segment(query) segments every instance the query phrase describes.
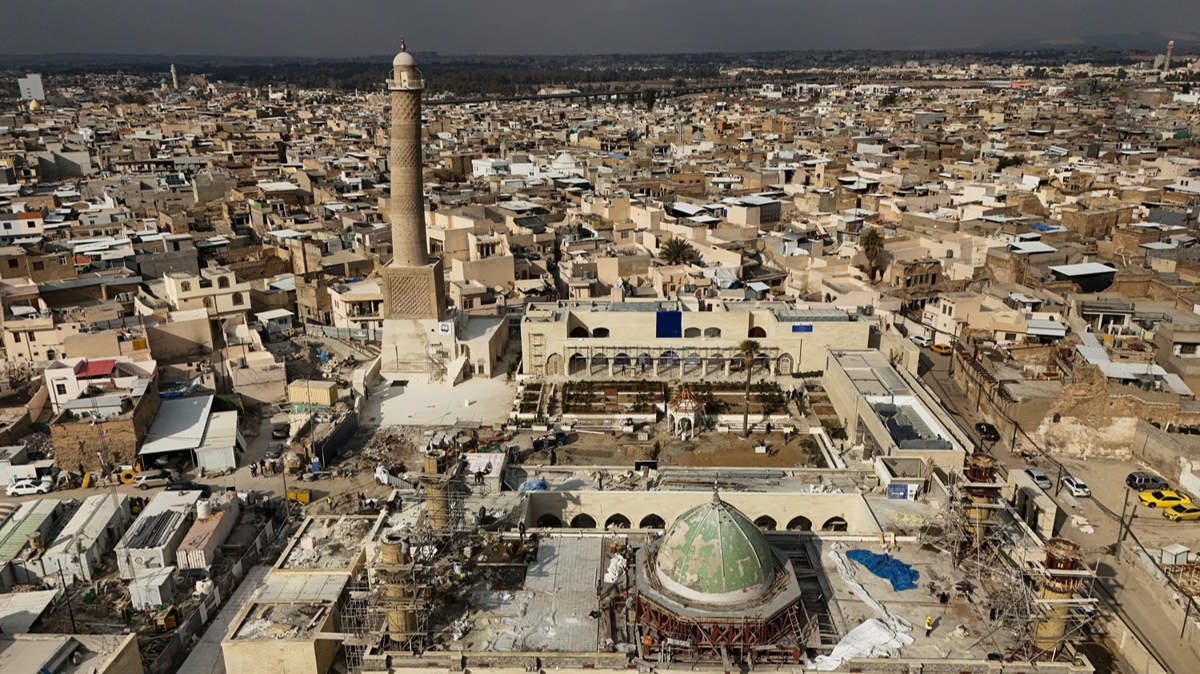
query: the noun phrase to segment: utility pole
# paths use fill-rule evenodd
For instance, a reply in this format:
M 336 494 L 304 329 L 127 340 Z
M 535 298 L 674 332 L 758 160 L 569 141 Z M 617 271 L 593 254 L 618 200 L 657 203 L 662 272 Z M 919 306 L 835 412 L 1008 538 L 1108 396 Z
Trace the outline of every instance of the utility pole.
M 1115 556 L 1118 561 L 1121 557 L 1121 544 L 1124 537 L 1124 531 L 1126 524 L 1126 513 L 1128 506 L 1130 490 L 1128 488 L 1125 493 L 1125 497 L 1121 516 L 1120 520 L 1115 548 Z
M 60 578 L 60 586 L 63 590 L 64 597 L 66 598 L 66 602 L 71 624 L 72 634 L 78 634 L 72 608 L 70 595 L 66 588 L 64 576 L 61 567 L 61 562 L 56 561 Z

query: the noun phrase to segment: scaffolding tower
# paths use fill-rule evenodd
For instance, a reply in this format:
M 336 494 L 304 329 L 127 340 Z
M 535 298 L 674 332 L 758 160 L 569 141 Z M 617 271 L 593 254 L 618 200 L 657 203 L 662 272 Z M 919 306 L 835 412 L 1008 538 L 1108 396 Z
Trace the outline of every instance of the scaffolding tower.
M 1076 542 L 1054 537 L 1042 546 L 1002 497 L 1003 484 L 997 480 L 995 456 L 978 451 L 969 458 L 963 474 L 950 474 L 947 486 L 950 494 L 941 528 L 929 527 L 922 533 L 922 543 L 951 554 L 953 566 L 987 594 L 993 627 L 978 638 L 977 644 L 1003 631 L 1013 639 L 1007 655 L 1032 661 L 1056 659 L 1062 655 L 1065 645 L 1082 637 L 1095 614 L 1098 600 L 1092 596 L 1097 573 L 1082 562 Z
M 424 456 L 423 471 L 419 477 L 422 494 L 409 502 L 412 508 L 422 508 L 415 525 L 401 530 L 387 529 L 381 534 L 378 549 L 363 569 L 351 581 L 341 609 L 345 633 L 352 636 L 343 641 L 348 669 L 352 674 L 360 673 L 369 654 L 390 650 L 405 650 L 418 653 L 428 648 L 433 633 L 432 616 L 438 604 L 436 594 L 437 578 L 444 577 L 450 556 L 444 551 L 460 549 L 475 529 L 464 526 L 466 488 L 463 482 L 463 463 L 456 455 L 442 451 L 430 451 Z

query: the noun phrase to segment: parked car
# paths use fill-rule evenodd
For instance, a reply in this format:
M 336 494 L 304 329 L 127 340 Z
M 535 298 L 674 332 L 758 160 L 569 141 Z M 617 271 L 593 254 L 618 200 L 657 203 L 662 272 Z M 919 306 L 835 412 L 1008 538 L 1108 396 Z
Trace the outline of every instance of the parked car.
M 1192 505 L 1178 504 L 1163 509 L 1163 516 L 1172 521 L 1195 520 L 1200 520 L 1200 507 Z
M 271 436 L 274 439 L 287 439 L 290 434 L 290 426 L 286 423 L 281 423 L 273 425 Z
M 285 451 L 286 445 L 282 443 L 276 443 L 269 446 L 265 453 L 266 458 L 271 459 L 279 459 Z
M 1074 497 L 1091 497 L 1090 489 L 1082 479 L 1072 476 L 1066 476 L 1061 479 L 1062 486 L 1068 490 Z
M 942 355 L 949 355 L 953 352 L 953 348 L 947 344 L 934 344 L 929 348 L 935 353 Z
M 1037 468 L 1028 467 L 1024 469 L 1025 474 L 1028 475 L 1037 486 L 1042 489 L 1049 489 L 1053 487 L 1053 483 L 1043 471 Z
M 1152 491 L 1144 491 L 1139 494 L 1139 502 L 1143 505 L 1153 508 L 1160 507 L 1170 507 L 1176 505 L 1189 505 L 1191 502 L 1190 497 L 1172 490 L 1154 490 Z
M 984 422 L 980 422 L 975 425 L 975 429 L 979 434 L 982 440 L 990 442 L 995 442 L 1000 440 L 1000 434 L 994 425 Z
M 211 486 L 191 481 L 177 481 L 169 484 L 165 487 L 165 491 L 200 491 L 203 498 L 207 498 L 211 496 L 212 490 Z
M 38 494 L 45 494 L 49 492 L 52 486 L 48 477 L 41 480 L 36 480 L 31 478 L 21 479 L 9 484 L 6 489 L 6 496 L 20 496 Z
M 136 475 L 133 485 L 140 490 L 146 490 L 152 487 L 166 486 L 171 483 L 173 479 L 170 473 L 164 470 L 155 470 L 151 471 L 144 471 Z
M 1127 486 L 1139 492 L 1166 489 L 1170 486 L 1165 480 L 1155 475 L 1141 471 L 1136 471 L 1128 475 L 1126 479 Z
M 914 342 L 914 343 L 922 347 L 929 348 L 933 343 L 932 338 L 922 335 L 914 335 L 909 338 Z

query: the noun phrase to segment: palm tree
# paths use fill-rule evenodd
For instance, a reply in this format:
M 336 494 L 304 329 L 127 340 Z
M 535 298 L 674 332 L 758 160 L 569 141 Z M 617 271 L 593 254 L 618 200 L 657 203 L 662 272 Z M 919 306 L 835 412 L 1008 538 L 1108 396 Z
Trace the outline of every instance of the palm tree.
M 858 242 L 860 247 L 873 265 L 884 244 L 884 239 L 877 228 L 870 228 L 860 236 Z
M 680 265 L 692 262 L 697 256 L 697 250 L 688 242 L 679 238 L 673 238 L 664 242 L 660 248 L 659 258 L 670 265 Z
M 749 437 L 748 414 L 749 416 L 752 371 L 755 358 L 759 353 L 761 349 L 760 343 L 754 340 L 742 340 L 738 347 L 743 359 L 743 365 L 746 373 L 745 388 L 745 397 L 743 427 L 743 437 Z

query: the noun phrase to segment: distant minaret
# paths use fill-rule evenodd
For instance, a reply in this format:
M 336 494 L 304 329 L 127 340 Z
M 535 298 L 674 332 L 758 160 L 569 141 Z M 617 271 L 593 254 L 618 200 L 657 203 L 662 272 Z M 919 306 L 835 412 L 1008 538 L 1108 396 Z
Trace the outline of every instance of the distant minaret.
M 176 66 L 171 63 L 170 70 L 172 86 L 173 90 L 178 90 L 178 80 Z
M 1169 71 L 1171 67 L 1172 56 L 1175 43 L 1172 39 L 1168 42 L 1163 69 L 1165 71 Z

